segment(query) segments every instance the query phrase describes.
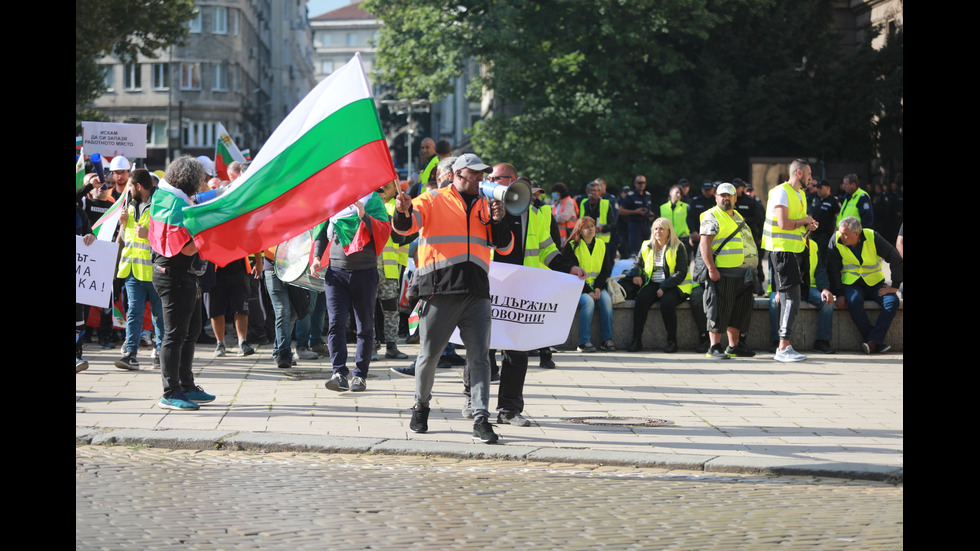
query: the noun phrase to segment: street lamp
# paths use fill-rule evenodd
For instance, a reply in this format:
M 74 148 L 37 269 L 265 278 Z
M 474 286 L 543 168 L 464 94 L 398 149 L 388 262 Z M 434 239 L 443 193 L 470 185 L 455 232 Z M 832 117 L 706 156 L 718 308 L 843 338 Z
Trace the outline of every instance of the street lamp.
M 411 182 L 412 174 L 412 161 L 413 157 L 412 153 L 413 135 L 417 126 L 413 120 L 413 112 L 426 113 L 430 111 L 430 102 L 425 99 L 400 99 L 398 100 L 382 100 L 381 104 L 388 106 L 389 110 L 397 115 L 407 114 L 407 123 L 405 129 L 407 136 L 407 170 L 408 178 Z

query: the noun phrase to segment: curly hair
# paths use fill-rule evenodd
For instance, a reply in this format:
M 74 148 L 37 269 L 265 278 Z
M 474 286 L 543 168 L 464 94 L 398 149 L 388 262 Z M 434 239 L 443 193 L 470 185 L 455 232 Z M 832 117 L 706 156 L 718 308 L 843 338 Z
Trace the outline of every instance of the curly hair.
M 172 162 L 167 169 L 164 178 L 169 184 L 179 189 L 189 196 L 196 194 L 205 181 L 206 177 L 205 169 L 201 162 L 194 158 L 188 155 L 183 155 Z

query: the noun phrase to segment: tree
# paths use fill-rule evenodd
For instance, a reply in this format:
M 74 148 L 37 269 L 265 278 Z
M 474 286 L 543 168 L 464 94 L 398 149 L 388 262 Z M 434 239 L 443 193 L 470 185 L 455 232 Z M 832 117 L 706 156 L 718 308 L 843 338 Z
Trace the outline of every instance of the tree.
M 826 104 L 844 93 L 832 87 L 840 56 L 829 0 L 787 3 L 771 0 L 545 0 L 534 2 L 515 0 L 368 0 L 364 7 L 383 20 L 376 71 L 380 79 L 395 83 L 408 95 L 437 101 L 451 91 L 452 78 L 460 74 L 467 59 L 476 59 L 484 73 L 470 84 L 470 97 L 475 100 L 483 90 L 491 90 L 495 115 L 474 125 L 473 147 L 492 162 L 506 160 L 542 183 L 562 180 L 575 190 L 599 175 L 621 186 L 641 172 L 654 184 L 666 185 L 680 178 L 744 178 L 749 155 L 814 156 L 831 152 L 832 129 L 821 124 Z M 868 132 L 867 110 L 864 116 L 839 122 L 850 132 Z
M 192 0 L 76 0 L 76 112 L 105 92 L 103 73 L 97 62 L 102 56 L 113 54 L 123 62 L 134 61 L 138 55 L 154 58 L 161 51 L 173 44 L 181 45 L 188 32 L 187 23 L 195 17 L 196 9 Z

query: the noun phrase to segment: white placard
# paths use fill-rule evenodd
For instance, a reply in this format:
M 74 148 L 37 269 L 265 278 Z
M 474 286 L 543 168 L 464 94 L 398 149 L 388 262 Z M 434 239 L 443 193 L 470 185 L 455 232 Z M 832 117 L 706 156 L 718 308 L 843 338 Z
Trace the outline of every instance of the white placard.
M 495 262 L 491 262 L 490 273 L 491 313 L 492 319 L 490 348 L 506 350 L 533 350 L 566 342 L 583 287 L 583 281 L 573 275 L 549 270 Z M 462 345 L 457 327 L 450 341 Z
M 118 243 L 97 240 L 89 246 L 84 245 L 82 236 L 76 236 L 76 303 L 85 304 L 100 307 L 105 307 L 109 305 L 112 292 L 113 280 L 119 248 Z
M 104 156 L 113 157 L 120 155 L 126 156 L 130 160 L 146 157 L 146 124 L 97 122 L 83 121 L 83 147 L 86 154 L 98 153 Z

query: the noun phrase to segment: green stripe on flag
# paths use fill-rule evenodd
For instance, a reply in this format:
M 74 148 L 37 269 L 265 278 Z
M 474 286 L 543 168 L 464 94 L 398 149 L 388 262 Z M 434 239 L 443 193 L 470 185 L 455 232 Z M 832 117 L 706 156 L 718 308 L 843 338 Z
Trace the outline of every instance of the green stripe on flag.
M 212 202 L 188 208 L 184 211 L 186 228 L 194 235 L 266 205 L 280 196 L 346 155 L 369 143 L 385 139 L 372 98 L 368 97 L 351 103 L 341 108 L 313 127 L 286 148 L 283 152 L 250 175 L 240 188 Z M 365 121 L 375 121 L 375 124 L 364 124 Z

